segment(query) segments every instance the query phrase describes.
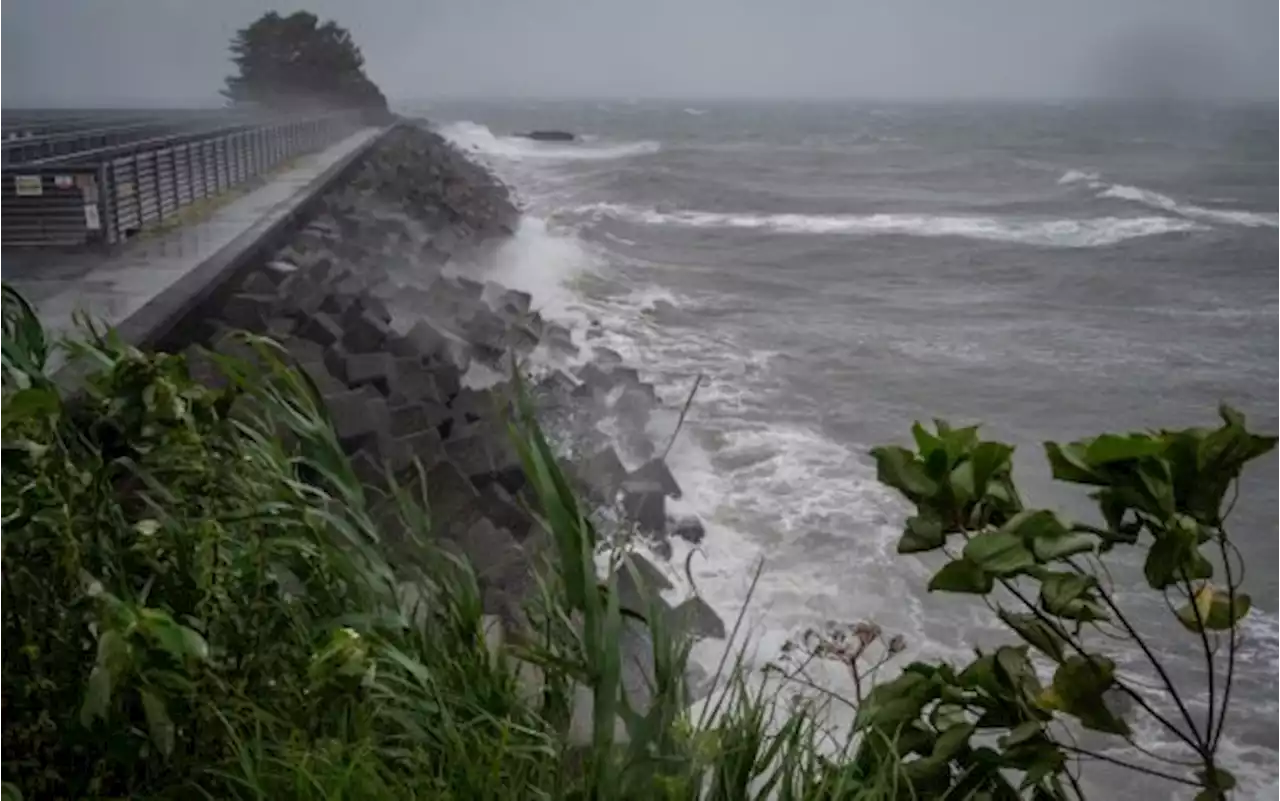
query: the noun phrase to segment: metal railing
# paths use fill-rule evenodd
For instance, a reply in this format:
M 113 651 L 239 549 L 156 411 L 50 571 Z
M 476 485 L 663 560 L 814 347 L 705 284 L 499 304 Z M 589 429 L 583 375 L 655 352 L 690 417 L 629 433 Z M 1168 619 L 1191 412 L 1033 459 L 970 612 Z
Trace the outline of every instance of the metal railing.
M 241 125 L 209 132 L 179 134 L 84 151 L 64 158 L 4 168 L 0 199 L 0 236 L 5 247 L 64 246 L 119 243 L 140 232 L 172 222 L 181 210 L 268 172 L 293 157 L 329 146 L 363 125 L 360 114 L 340 112 L 255 125 Z

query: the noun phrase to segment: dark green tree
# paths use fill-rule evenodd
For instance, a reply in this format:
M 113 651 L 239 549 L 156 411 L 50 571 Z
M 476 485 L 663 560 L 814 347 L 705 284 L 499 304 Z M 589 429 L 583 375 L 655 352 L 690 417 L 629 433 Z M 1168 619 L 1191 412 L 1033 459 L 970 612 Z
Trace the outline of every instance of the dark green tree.
M 320 22 L 316 15 L 300 11 L 287 16 L 269 12 L 236 33 L 230 48 L 238 73 L 227 78 L 223 93 L 233 105 L 255 105 L 271 109 L 347 108 L 383 111 L 388 107 L 385 96 L 364 73 L 364 58 L 349 32 L 332 21 Z

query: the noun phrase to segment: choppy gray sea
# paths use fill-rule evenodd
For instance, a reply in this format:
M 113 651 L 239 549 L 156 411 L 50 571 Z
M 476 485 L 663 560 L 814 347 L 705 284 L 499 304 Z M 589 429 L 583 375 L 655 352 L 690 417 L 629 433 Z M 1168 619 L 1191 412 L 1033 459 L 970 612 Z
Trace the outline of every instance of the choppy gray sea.
M 601 102 L 431 104 L 417 109 L 511 184 L 527 208 L 522 228 L 491 267 L 509 285 L 530 289 L 546 312 L 580 323 L 599 319 L 606 345 L 619 351 L 678 406 L 698 373 L 707 376 L 671 457 L 685 494 L 682 506 L 709 522 L 703 553 L 692 562 L 699 589 L 728 618 L 740 610 L 754 562 L 766 564 L 748 615 L 763 663 L 790 634 L 826 620 L 870 620 L 907 637 L 914 655 L 967 658 L 969 646 L 999 641 L 999 631 L 982 605 L 923 592 L 934 562 L 894 554 L 905 506 L 876 482 L 867 451 L 874 444 L 908 440 L 911 421 L 935 417 L 985 423 L 987 434 L 1016 443 L 1025 498 L 1076 515 L 1090 514 L 1082 493 L 1050 483 L 1039 443 L 1116 430 L 1214 424 L 1219 401 L 1235 404 L 1262 431 L 1277 428 L 1277 108 L 1272 106 L 1136 107 L 1116 104 L 949 106 Z M 1273 453 L 1246 474 L 1231 530 L 1246 559 L 1254 610 L 1248 620 L 1227 754 L 1250 797 L 1274 798 L 1277 791 L 1277 461 Z M 1179 680 L 1195 687 L 1198 648 L 1140 585 L 1139 573 L 1121 566 L 1117 580 Z M 1167 797 L 1174 788 L 1160 781 L 1102 770 L 1088 774 L 1104 797 Z M 565 128 L 586 136 L 579 143 L 537 143 L 510 134 L 534 128 Z M 1165 741 L 1154 728 L 1139 727 L 1140 740 L 1158 750 Z M 1142 671 L 1136 656 L 1122 666 Z

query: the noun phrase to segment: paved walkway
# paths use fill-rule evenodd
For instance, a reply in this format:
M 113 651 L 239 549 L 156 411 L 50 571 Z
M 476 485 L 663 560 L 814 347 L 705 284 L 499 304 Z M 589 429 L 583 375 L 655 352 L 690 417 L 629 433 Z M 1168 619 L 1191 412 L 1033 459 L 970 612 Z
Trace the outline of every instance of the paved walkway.
M 209 283 L 285 216 L 315 195 L 325 182 L 326 173 L 354 159 L 384 129 L 368 127 L 318 153 L 301 157 L 293 168 L 270 178 L 268 182 L 223 204 L 204 219 L 130 243 L 109 254 L 88 252 L 68 253 L 32 252 L 3 255 L 3 278 L 35 305 L 48 332 L 69 332 L 74 312 L 84 311 L 100 322 L 128 328 L 135 337 L 175 314 Z

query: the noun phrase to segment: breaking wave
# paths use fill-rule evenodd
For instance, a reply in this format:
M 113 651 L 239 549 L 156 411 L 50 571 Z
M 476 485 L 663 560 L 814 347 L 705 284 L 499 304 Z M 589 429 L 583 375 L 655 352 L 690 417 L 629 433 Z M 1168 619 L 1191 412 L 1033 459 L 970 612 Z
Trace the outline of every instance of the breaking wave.
M 950 237 L 1016 243 L 1048 247 L 1075 248 L 1109 246 L 1128 239 L 1202 229 L 1196 222 L 1162 216 L 1059 219 L 901 214 L 825 215 L 731 213 L 700 211 L 662 211 L 623 204 L 599 203 L 577 208 L 575 212 L 594 217 L 610 217 L 633 223 L 701 228 L 755 229 L 787 234 L 890 235 L 930 237 Z
M 659 142 L 646 140 L 627 142 L 614 142 L 596 139 L 569 143 L 541 142 L 518 136 L 497 135 L 485 125 L 467 121 L 461 121 L 441 126 L 439 133 L 462 150 L 516 161 L 533 160 L 568 161 L 621 159 L 660 151 Z
M 1186 203 L 1181 203 L 1163 194 L 1133 186 L 1115 184 L 1101 191 L 1097 197 L 1124 200 L 1139 203 L 1146 206 L 1175 213 L 1188 218 L 1218 223 L 1239 225 L 1249 227 L 1277 227 L 1280 223 L 1276 214 L 1226 209 L 1213 209 Z
M 1059 179 L 1057 183 L 1063 185 L 1081 182 L 1087 182 L 1092 183 L 1098 181 L 1099 177 L 1099 173 L 1072 169 L 1063 174 Z
M 1109 184 L 1101 180 L 1100 174 L 1093 171 L 1072 169 L 1065 172 L 1056 183 L 1063 185 L 1082 183 L 1092 189 L 1099 190 L 1097 197 L 1134 202 L 1155 209 L 1172 213 L 1192 220 L 1249 227 L 1280 227 L 1280 218 L 1277 214 L 1242 210 L 1209 208 L 1193 204 L 1180 202 L 1168 196 L 1151 190 L 1125 184 Z

